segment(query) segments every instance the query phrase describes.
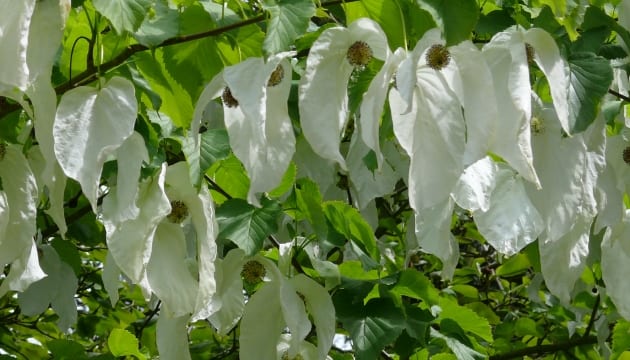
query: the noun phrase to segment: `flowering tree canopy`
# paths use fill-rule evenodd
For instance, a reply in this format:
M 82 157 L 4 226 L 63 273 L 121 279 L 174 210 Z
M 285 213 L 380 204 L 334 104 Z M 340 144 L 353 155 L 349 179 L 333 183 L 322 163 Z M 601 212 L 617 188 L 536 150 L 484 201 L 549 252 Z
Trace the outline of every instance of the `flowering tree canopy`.
M 573 1 L 385 0 L 0 0 L 0 197 L 0 359 L 112 359 L 119 358 L 284 360 L 293 359 L 393 359 L 630 358 L 630 68 L 630 0 Z

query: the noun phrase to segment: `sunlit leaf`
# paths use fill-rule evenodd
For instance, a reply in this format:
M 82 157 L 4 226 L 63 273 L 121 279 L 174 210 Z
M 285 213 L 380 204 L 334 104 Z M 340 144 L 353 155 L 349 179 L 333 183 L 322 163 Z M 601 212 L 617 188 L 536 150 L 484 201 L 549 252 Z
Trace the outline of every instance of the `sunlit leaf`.
M 240 199 L 230 199 L 217 208 L 217 219 L 220 231 L 219 238 L 229 239 L 235 243 L 249 255 L 253 255 L 261 249 L 266 238 L 277 229 L 276 219 L 280 211 L 279 204 L 275 201 L 264 199 L 261 204 L 262 208 L 257 208 Z
M 93 0 L 93 4 L 97 11 L 109 19 L 117 33 L 121 34 L 125 31 L 132 32 L 138 29 L 146 15 L 147 10 L 152 2 L 149 0 Z
M 314 3 L 310 0 L 266 0 L 262 3 L 264 9 L 268 11 L 271 17 L 268 30 L 263 45 L 265 52 L 269 54 L 274 54 L 288 49 L 295 39 L 306 31 L 310 19 L 315 13 L 315 8 Z

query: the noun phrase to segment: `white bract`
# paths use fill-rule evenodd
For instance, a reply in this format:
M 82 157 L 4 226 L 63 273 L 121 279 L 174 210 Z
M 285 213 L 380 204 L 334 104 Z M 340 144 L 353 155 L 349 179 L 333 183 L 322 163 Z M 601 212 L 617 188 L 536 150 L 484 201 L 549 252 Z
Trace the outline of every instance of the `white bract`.
M 325 359 L 331 346 L 335 331 L 334 307 L 327 291 L 315 281 L 301 274 L 287 279 L 273 262 L 259 255 L 249 257 L 239 248 L 230 251 L 224 259 L 217 262 L 217 293 L 213 300 L 214 312 L 208 320 L 222 333 L 226 333 L 240 320 L 240 357 L 245 360 L 262 358 L 271 359 L 286 352 L 291 359 L 299 353 L 307 359 Z M 314 346 L 305 344 L 305 338 L 311 330 L 311 323 L 307 315 L 307 310 L 311 315 L 318 334 L 318 347 L 313 351 Z M 254 294 L 250 296 L 246 304 L 243 292 L 243 278 L 251 284 L 263 282 Z M 290 333 L 288 337 L 281 335 L 286 327 Z
M 58 106 L 53 130 L 54 142 L 54 151 L 60 165 L 67 176 L 78 181 L 94 212 L 97 207 L 98 189 L 103 164 L 114 151 L 132 134 L 136 118 L 137 108 L 134 85 L 128 80 L 120 77 L 114 77 L 99 89 L 85 86 L 75 88 L 64 94 Z
M 287 101 L 291 85 L 292 70 L 287 58 L 292 53 L 280 53 L 269 58 L 266 62 L 261 58 L 249 58 L 238 64 L 226 68 L 209 83 L 202 93 L 196 106 L 191 131 L 192 137 L 197 137 L 198 130 L 206 108 L 213 99 L 221 96 L 223 101 L 224 119 L 232 150 L 243 164 L 250 178 L 250 188 L 248 194 L 248 201 L 253 204 L 259 206 L 258 193 L 272 190 L 278 185 L 288 167 L 295 150 L 295 138 L 291 121 L 288 115 Z
M 339 150 L 339 143 L 349 115 L 347 88 L 350 77 L 355 69 L 365 67 L 373 57 L 384 62 L 390 57 L 390 52 L 385 34 L 377 23 L 369 19 L 362 18 L 352 23 L 346 28 L 336 27 L 325 30 L 313 44 L 310 50 L 305 71 L 301 80 L 299 95 L 300 118 L 303 134 L 312 147 L 316 154 L 325 159 L 335 161 L 344 171 L 347 167 L 344 158 Z

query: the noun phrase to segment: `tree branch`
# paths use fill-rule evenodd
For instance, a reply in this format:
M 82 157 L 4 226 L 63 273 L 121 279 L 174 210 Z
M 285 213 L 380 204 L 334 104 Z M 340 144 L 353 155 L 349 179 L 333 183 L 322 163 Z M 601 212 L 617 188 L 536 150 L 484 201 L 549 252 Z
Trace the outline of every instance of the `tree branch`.
M 521 358 L 525 356 L 540 355 L 555 353 L 561 351 L 565 351 L 579 346 L 596 344 L 598 341 L 597 337 L 593 336 L 582 336 L 561 343 L 540 345 L 520 349 L 506 353 L 493 355 L 488 358 L 491 360 L 503 360 Z
M 610 89 L 609 88 L 608 93 L 626 102 L 630 102 L 630 97 L 629 97 L 618 92 L 614 90 Z

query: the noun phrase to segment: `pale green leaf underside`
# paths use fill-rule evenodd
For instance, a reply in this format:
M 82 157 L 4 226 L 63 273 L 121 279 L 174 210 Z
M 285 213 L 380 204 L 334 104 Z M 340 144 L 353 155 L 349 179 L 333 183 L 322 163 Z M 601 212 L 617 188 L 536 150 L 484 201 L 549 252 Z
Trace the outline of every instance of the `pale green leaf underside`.
M 93 4 L 97 11 L 109 19 L 118 34 L 120 34 L 125 31 L 132 32 L 138 29 L 146 15 L 147 10 L 152 1 L 149 0 L 94 0 Z
M 263 44 L 263 48 L 267 54 L 272 54 L 287 50 L 294 40 L 307 29 L 310 17 L 315 14 L 315 6 L 311 0 L 269 0 L 264 2 L 263 6 L 270 13 L 271 17 L 266 37 Z

